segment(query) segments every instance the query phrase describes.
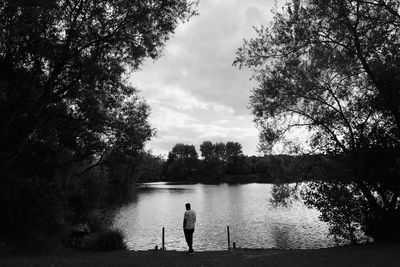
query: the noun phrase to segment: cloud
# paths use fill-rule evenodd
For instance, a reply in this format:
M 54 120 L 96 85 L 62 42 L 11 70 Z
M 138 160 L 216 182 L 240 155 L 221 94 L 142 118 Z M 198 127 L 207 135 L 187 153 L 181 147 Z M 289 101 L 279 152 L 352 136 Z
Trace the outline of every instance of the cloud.
M 235 141 L 241 143 L 245 154 L 254 154 L 257 143 L 256 137 L 258 133 L 256 129 L 250 125 L 236 126 L 225 120 L 220 120 L 206 124 L 191 118 L 179 117 L 177 124 L 171 124 L 171 120 L 167 118 L 174 113 L 168 113 L 163 116 L 162 120 L 167 123 L 161 123 L 156 137 L 149 143 L 148 148 L 151 148 L 159 154 L 167 155 L 167 154 L 176 143 L 182 143 L 196 145 L 198 153 L 200 144 L 204 141 L 221 142 Z
M 200 101 L 196 98 L 191 95 L 189 91 L 186 91 L 178 87 L 171 86 L 167 86 L 163 87 L 162 85 L 155 85 L 154 89 L 161 88 L 161 89 L 157 97 L 149 98 L 148 102 L 153 106 L 162 104 L 171 106 L 183 111 L 197 109 L 195 108 L 202 109 L 206 109 L 208 105 L 207 103 Z
M 133 74 L 130 78 L 131 83 L 141 90 L 141 95 L 145 98 L 152 108 L 152 113 L 150 119 L 152 126 L 158 129 L 158 135 L 147 145 L 157 152 L 164 153 L 172 148 L 177 141 L 199 144 L 207 138 L 217 141 L 241 140 L 245 151 L 249 154 L 256 154 L 256 145 L 258 141 L 258 133 L 254 126 L 248 107 L 250 91 L 255 84 L 249 80 L 250 72 L 246 70 L 238 70 L 232 66 L 236 49 L 240 47 L 244 38 L 250 38 L 256 34 L 251 26 L 258 26 L 270 20 L 272 16 L 270 11 L 273 7 L 275 1 L 255 0 L 201 0 L 199 6 L 200 15 L 193 18 L 188 23 L 179 25 L 174 34 L 168 42 L 165 48 L 163 57 L 155 62 L 147 61 L 140 71 Z

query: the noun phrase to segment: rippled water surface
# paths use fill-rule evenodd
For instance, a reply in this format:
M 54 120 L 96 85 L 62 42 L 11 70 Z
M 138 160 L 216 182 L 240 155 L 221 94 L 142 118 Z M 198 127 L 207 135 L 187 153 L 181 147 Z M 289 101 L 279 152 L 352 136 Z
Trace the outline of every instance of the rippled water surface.
M 309 209 L 299 202 L 295 203 L 290 208 L 275 208 L 270 205 L 269 201 L 272 185 L 268 184 L 220 185 L 210 185 L 198 184 L 182 185 L 159 183 L 148 183 L 140 186 L 137 190 L 137 198 L 134 202 L 120 210 L 115 222 L 115 226 L 123 230 L 126 236 L 126 243 L 130 249 L 139 250 L 153 249 L 157 245 L 161 247 L 162 227 L 165 227 L 165 239 L 166 249 L 187 250 L 182 228 L 183 216 L 186 202 L 190 202 L 197 215 L 196 229 L 194 235 L 194 250 L 222 250 L 227 248 L 227 226 L 230 227 L 231 242 L 236 242 L 238 247 L 255 248 L 316 248 L 334 246 L 334 241 L 327 237 L 328 231 L 327 225 L 318 219 L 318 211 Z

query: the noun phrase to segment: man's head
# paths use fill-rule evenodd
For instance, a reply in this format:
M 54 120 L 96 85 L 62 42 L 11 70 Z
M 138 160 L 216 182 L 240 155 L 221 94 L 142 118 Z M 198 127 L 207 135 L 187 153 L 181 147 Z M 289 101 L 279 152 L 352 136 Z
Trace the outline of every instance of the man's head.
M 186 210 L 190 210 L 191 208 L 191 207 L 190 203 L 187 203 L 185 204 Z

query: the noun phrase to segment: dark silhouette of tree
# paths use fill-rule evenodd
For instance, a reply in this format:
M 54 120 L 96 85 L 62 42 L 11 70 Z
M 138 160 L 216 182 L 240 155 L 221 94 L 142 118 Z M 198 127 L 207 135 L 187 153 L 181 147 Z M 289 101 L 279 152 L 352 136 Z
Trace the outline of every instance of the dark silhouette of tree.
M 136 70 L 146 58 L 158 58 L 165 43 L 179 22 L 187 20 L 193 15 L 194 2 L 181 0 L 160 1 L 108 0 L 102 1 L 60 0 L 38 1 L 14 0 L 0 2 L 0 208 L 2 212 L 1 232 L 25 235 L 34 229 L 59 235 L 59 226 L 72 218 L 73 210 L 68 211 L 72 196 L 83 187 L 83 180 L 96 176 L 99 172 L 114 173 L 112 161 L 122 155 L 135 158 L 153 132 L 147 121 L 149 110 L 144 101 L 138 97 L 137 90 L 128 85 L 124 77 L 130 70 Z M 123 187 L 126 178 L 110 181 L 115 189 Z M 127 169 L 123 176 L 127 176 L 132 172 Z
M 160 156 L 156 156 L 154 155 L 153 155 L 150 151 L 141 153 L 140 158 L 133 175 L 135 178 L 134 180 L 138 182 L 150 182 L 159 181 L 162 179 L 162 175 L 163 167 L 166 161 Z
M 211 141 L 204 141 L 200 146 L 201 156 L 205 159 L 203 160 L 208 161 L 213 157 L 214 151 L 214 146 Z
M 236 142 L 228 141 L 230 142 L 227 142 L 225 147 L 226 149 L 226 156 L 229 160 L 230 157 L 239 156 L 243 155 L 242 149 L 242 145 L 240 143 Z
M 187 179 L 191 175 L 197 172 L 198 166 L 198 155 L 196 150 L 193 145 L 187 145 L 180 143 L 175 145 L 169 153 L 168 158 L 166 163 L 167 165 L 167 174 L 170 180 L 180 180 Z
M 214 144 L 214 152 L 213 154 L 214 158 L 222 162 L 226 161 L 226 147 L 225 143 L 222 142 L 218 142 Z
M 267 150 L 293 128 L 302 127 L 312 130 L 311 146 L 317 151 L 330 154 L 344 154 L 350 158 L 349 163 L 353 171 L 353 184 L 349 186 L 353 199 L 360 207 L 364 207 L 361 223 L 365 231 L 376 239 L 391 239 L 400 240 L 400 232 L 397 226 L 400 222 L 399 200 L 400 118 L 400 59 L 398 51 L 400 44 L 400 37 L 398 30 L 400 23 L 400 2 L 392 0 L 387 1 L 377 0 L 368 1 L 358 0 L 346 1 L 338 0 L 316 1 L 295 1 L 287 4 L 283 13 L 276 13 L 272 27 L 261 27 L 257 29 L 258 38 L 247 41 L 237 52 L 237 57 L 234 63 L 238 66 L 251 68 L 259 85 L 255 88 L 251 97 L 252 110 L 260 130 L 261 146 Z M 340 211 L 347 212 L 338 201 L 326 201 L 325 204 Z M 312 190 L 320 190 L 321 194 L 314 194 L 323 197 L 332 188 L 316 185 Z M 333 226 L 341 222 L 327 215 Z M 345 190 L 337 190 L 345 195 L 343 202 L 349 200 Z M 324 214 L 328 210 L 316 205 Z M 391 169 L 390 173 L 384 170 L 383 165 Z M 389 159 L 385 164 L 379 159 Z M 348 238 L 352 234 L 342 236 Z
M 189 160 L 193 159 L 197 159 L 198 157 L 197 151 L 193 145 L 187 145 L 180 143 L 178 144 L 176 144 L 169 153 L 168 158 L 169 161 L 174 161 L 180 159 L 185 159 Z
M 218 182 L 225 171 L 226 151 L 226 146 L 223 142 L 218 142 L 214 144 L 210 141 L 204 141 L 200 146 L 201 155 L 203 156 L 204 160 L 202 163 L 202 174 L 213 182 Z
M 247 157 L 243 155 L 242 149 L 242 145 L 239 143 L 230 141 L 226 143 L 226 158 L 227 162 L 226 169 L 226 173 L 233 174 L 248 174 L 252 171 L 251 170 L 250 162 Z

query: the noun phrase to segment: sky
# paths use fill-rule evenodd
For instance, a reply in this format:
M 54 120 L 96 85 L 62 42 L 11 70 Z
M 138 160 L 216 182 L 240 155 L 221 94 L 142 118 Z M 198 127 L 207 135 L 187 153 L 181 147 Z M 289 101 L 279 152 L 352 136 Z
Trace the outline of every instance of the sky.
M 156 134 L 146 145 L 146 150 L 151 150 L 153 154 L 166 156 L 175 144 L 182 143 L 195 146 L 200 156 L 199 146 L 203 141 L 222 142 L 234 141 L 242 144 L 244 155 L 257 155 L 258 135 L 249 106 L 249 97 L 256 82 L 250 80 L 251 72 L 245 68 L 241 70 L 231 65 L 235 58 L 235 51 L 242 45 L 243 40 L 256 36 L 253 26 L 267 25 L 272 19 L 272 10 L 275 4 L 275 0 L 200 0 L 198 7 L 199 14 L 184 24 L 180 24 L 165 46 L 163 56 L 155 61 L 151 60 L 146 61 L 139 71 L 133 73 L 130 77 L 130 83 L 140 90 L 140 94 L 151 107 L 151 114 L 149 120 L 152 127 L 157 129 Z

